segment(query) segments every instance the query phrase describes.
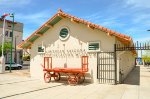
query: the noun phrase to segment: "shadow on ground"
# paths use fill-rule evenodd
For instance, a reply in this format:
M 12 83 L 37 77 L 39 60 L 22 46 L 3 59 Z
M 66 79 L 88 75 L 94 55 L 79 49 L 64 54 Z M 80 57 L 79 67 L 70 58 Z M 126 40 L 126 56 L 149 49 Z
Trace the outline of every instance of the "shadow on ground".
M 124 79 L 123 84 L 137 85 L 140 85 L 140 66 L 136 66 L 129 74 L 125 80 Z

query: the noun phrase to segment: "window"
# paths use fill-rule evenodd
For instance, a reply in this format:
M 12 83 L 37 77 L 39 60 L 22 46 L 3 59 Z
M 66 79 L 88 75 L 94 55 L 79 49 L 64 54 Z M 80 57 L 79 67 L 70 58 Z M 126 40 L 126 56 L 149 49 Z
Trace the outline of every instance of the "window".
M 45 53 L 45 47 L 39 46 L 38 47 L 38 53 Z
M 88 45 L 88 51 L 91 52 L 96 51 L 100 51 L 100 42 L 89 42 Z
M 59 36 L 61 40 L 66 40 L 69 36 L 69 32 L 68 34 L 69 30 L 66 28 L 62 28 L 60 31 Z
M 10 36 L 8 37 L 12 37 L 12 32 L 10 32 Z
M 8 25 L 9 28 L 11 28 L 11 25 Z

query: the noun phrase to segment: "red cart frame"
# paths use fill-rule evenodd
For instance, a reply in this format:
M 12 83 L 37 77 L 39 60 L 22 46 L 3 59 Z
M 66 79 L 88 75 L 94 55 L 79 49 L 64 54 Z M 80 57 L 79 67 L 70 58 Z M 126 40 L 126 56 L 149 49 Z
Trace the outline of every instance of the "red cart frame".
M 88 56 L 82 56 L 81 59 L 81 68 L 60 68 L 58 67 L 52 68 L 52 57 L 44 57 L 44 66 L 42 65 L 44 73 L 44 80 L 47 84 L 48 83 L 50 82 L 52 77 L 53 77 L 55 81 L 59 81 L 61 76 L 60 73 L 64 73 L 67 74 L 68 82 L 70 85 L 75 85 L 79 83 L 83 83 L 85 79 L 85 73 L 88 72 Z

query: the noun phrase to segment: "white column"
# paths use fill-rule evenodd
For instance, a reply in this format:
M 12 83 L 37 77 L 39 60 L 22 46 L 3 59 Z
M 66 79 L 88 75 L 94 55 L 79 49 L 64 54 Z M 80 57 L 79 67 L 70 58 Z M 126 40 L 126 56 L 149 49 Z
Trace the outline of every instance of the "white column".
M 4 43 L 5 29 L 5 17 L 3 23 L 3 28 L 2 41 L 2 56 L 0 62 L 1 60 L 0 65 L 0 73 L 4 73 L 5 71 L 5 63 L 4 50 Z

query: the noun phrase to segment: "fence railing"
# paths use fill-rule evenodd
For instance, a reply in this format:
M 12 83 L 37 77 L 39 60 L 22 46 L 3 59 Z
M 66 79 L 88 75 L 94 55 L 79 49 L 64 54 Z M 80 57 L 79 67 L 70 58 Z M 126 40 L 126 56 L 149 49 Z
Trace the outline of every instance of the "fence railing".
M 119 51 L 126 51 L 139 50 L 150 50 L 150 42 L 142 43 L 136 42 L 136 43 L 129 45 L 124 45 L 118 44 L 114 45 L 117 47 L 115 47 L 116 49 L 114 50 Z

